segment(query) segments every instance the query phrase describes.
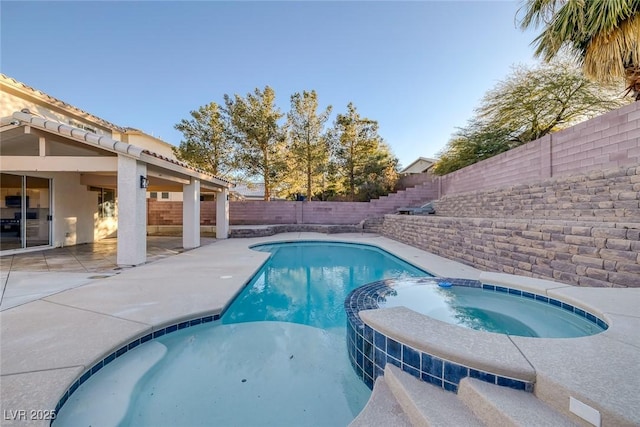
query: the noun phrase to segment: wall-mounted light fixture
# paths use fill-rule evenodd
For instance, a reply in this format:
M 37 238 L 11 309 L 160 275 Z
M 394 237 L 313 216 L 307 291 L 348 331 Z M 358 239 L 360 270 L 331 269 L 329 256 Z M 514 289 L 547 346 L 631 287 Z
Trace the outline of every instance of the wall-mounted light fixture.
M 147 189 L 148 187 L 149 182 L 147 177 L 142 175 L 140 175 L 140 188 L 143 189 Z

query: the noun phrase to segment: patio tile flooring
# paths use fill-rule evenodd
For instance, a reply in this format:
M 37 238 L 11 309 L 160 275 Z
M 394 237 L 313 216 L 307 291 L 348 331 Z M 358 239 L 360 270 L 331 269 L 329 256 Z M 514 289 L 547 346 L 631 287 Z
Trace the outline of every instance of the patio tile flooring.
M 21 271 L 38 272 L 36 271 L 63 272 L 103 272 L 120 270 L 116 263 L 116 256 L 117 238 L 101 240 L 97 242 L 61 248 L 55 248 L 41 251 L 4 256 L 0 257 L 0 269 L 3 273 Z M 147 236 L 147 263 L 183 252 L 181 237 L 166 236 Z M 201 242 L 202 247 L 215 242 L 214 238 L 202 237 Z

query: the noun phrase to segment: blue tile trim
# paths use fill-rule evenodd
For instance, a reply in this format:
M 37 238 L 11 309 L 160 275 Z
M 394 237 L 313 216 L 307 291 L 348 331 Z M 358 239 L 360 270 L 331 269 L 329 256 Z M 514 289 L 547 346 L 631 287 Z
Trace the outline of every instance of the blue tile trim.
M 555 299 L 549 298 L 549 304 L 550 304 L 557 307 L 561 307 L 562 303 L 561 301 Z
M 54 410 L 56 414 L 64 405 L 73 393 L 85 382 L 93 375 L 97 373 L 102 368 L 127 352 L 151 340 L 172 332 L 201 324 L 215 321 L 220 319 L 221 314 L 216 314 L 194 319 L 187 321 L 173 324 L 143 336 L 122 346 L 98 362 L 82 374 L 79 379 L 74 382 L 65 392 L 58 402 Z M 54 416 L 50 423 L 51 426 L 55 417 Z M 372 382 L 374 378 L 370 378 Z
M 584 318 L 600 327 L 600 328 L 604 330 L 608 329 L 608 324 L 602 319 L 582 309 L 556 299 L 547 297 L 546 296 L 525 291 L 521 291 L 521 296 L 525 298 L 531 299 L 557 307 L 573 313 Z M 510 294 L 512 294 L 511 288 L 507 288 L 484 284 L 482 287 L 485 290 L 492 290 L 492 288 L 500 292 L 505 292 L 504 289 Z
M 546 297 L 541 295 L 536 295 L 535 298 L 538 302 L 539 301 L 546 303 L 549 303 L 549 298 Z
M 365 327 L 359 327 L 355 324 L 356 316 L 350 316 L 347 321 L 347 343 L 350 362 L 357 375 L 371 390 L 377 377 L 383 375 L 385 364 L 389 363 L 417 378 L 435 385 L 448 391 L 457 392 L 458 385 L 461 379 L 469 376 L 484 381 L 520 390 L 533 392 L 533 383 L 517 379 L 500 376 L 494 373 L 482 371 L 474 368 L 456 363 L 416 349 L 410 346 L 385 336 L 373 328 L 373 336 L 386 338 L 376 338 L 373 343 L 368 343 L 364 336 Z M 351 338 L 352 332 L 356 334 L 355 340 Z
M 449 278 L 423 277 L 425 278 L 397 279 L 388 279 L 371 283 L 358 288 L 350 293 L 345 300 L 344 307 L 348 318 L 353 318 L 356 325 L 364 327 L 358 315 L 359 311 L 379 308 L 378 301 L 384 301 L 387 295 L 393 294 L 395 284 L 404 283 L 409 280 L 417 285 L 424 284 L 434 284 L 446 282 L 454 286 L 461 286 L 481 288 L 484 290 L 505 293 L 518 297 L 530 299 L 557 307 L 573 313 L 593 323 L 604 330 L 608 328 L 607 322 L 591 313 L 559 300 L 530 292 L 496 285 L 484 284 L 476 280 Z
M 350 362 L 359 377 L 371 388 L 377 377 L 381 375 L 387 362 L 418 378 L 449 391 L 456 392 L 461 379 L 469 376 L 487 382 L 533 393 L 534 383 L 527 381 L 506 377 L 459 364 L 416 349 L 389 337 L 365 324 L 359 316 L 359 311 L 379 308 L 378 301 L 384 301 L 386 296 L 394 293 L 394 286 L 398 283 L 405 283 L 410 280 L 417 285 L 445 282 L 454 286 L 464 286 L 481 288 L 488 291 L 499 292 L 534 300 L 564 309 L 584 318 L 606 330 L 608 326 L 606 322 L 589 312 L 558 300 L 530 292 L 496 285 L 484 284 L 476 280 L 426 277 L 422 278 L 380 280 L 360 287 L 351 292 L 345 300 L 344 306 L 347 317 L 347 343 Z

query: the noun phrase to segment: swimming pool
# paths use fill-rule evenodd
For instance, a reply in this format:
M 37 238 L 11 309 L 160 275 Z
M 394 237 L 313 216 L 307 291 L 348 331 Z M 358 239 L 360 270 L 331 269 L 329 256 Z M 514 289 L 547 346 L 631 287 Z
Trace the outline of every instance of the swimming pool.
M 241 426 L 276 425 L 346 425 L 359 413 L 369 398 L 370 391 L 352 369 L 346 351 L 346 316 L 342 306 L 346 295 L 360 285 L 385 278 L 429 275 L 374 246 L 321 242 L 297 242 L 257 246 L 253 249 L 271 252 L 272 256 L 237 297 L 220 320 L 192 326 L 189 321 L 165 328 L 168 332 L 111 360 L 75 388 L 57 416 L 54 426 L 97 425 L 97 419 L 104 425 L 138 426 L 177 425 L 237 425 Z

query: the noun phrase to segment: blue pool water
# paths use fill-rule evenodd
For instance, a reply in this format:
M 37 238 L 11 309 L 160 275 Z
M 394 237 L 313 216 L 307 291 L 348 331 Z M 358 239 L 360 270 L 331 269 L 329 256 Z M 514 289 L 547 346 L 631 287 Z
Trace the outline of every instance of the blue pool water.
M 549 303 L 504 292 L 497 292 L 476 287 L 460 286 L 442 286 L 446 281 L 439 279 L 409 279 L 388 282 L 392 290 L 377 302 L 379 307 L 388 307 L 403 306 L 441 321 L 477 330 L 529 337 L 556 338 L 571 338 L 591 335 L 599 333 L 606 329 L 606 325 L 589 319 L 586 315 L 580 316 L 571 311 Z
M 345 343 L 346 319 L 343 306 L 346 295 L 358 286 L 384 278 L 426 276 L 424 272 L 378 249 L 363 245 L 309 242 L 265 245 L 253 249 L 271 252 L 272 256 L 234 301 L 220 321 L 181 330 L 148 342 L 126 353 L 96 373 L 72 395 L 60 411 L 55 426 L 277 426 L 345 426 L 362 410 L 371 392 L 354 372 L 349 362 Z
M 255 250 L 270 252 L 272 256 L 265 266 L 235 300 L 222 319 L 222 324 L 262 321 L 282 321 L 302 324 L 325 329 L 346 326 L 346 316 L 343 306 L 346 295 L 359 286 L 381 279 L 426 276 L 425 272 L 379 249 L 365 245 L 305 242 L 255 246 Z

